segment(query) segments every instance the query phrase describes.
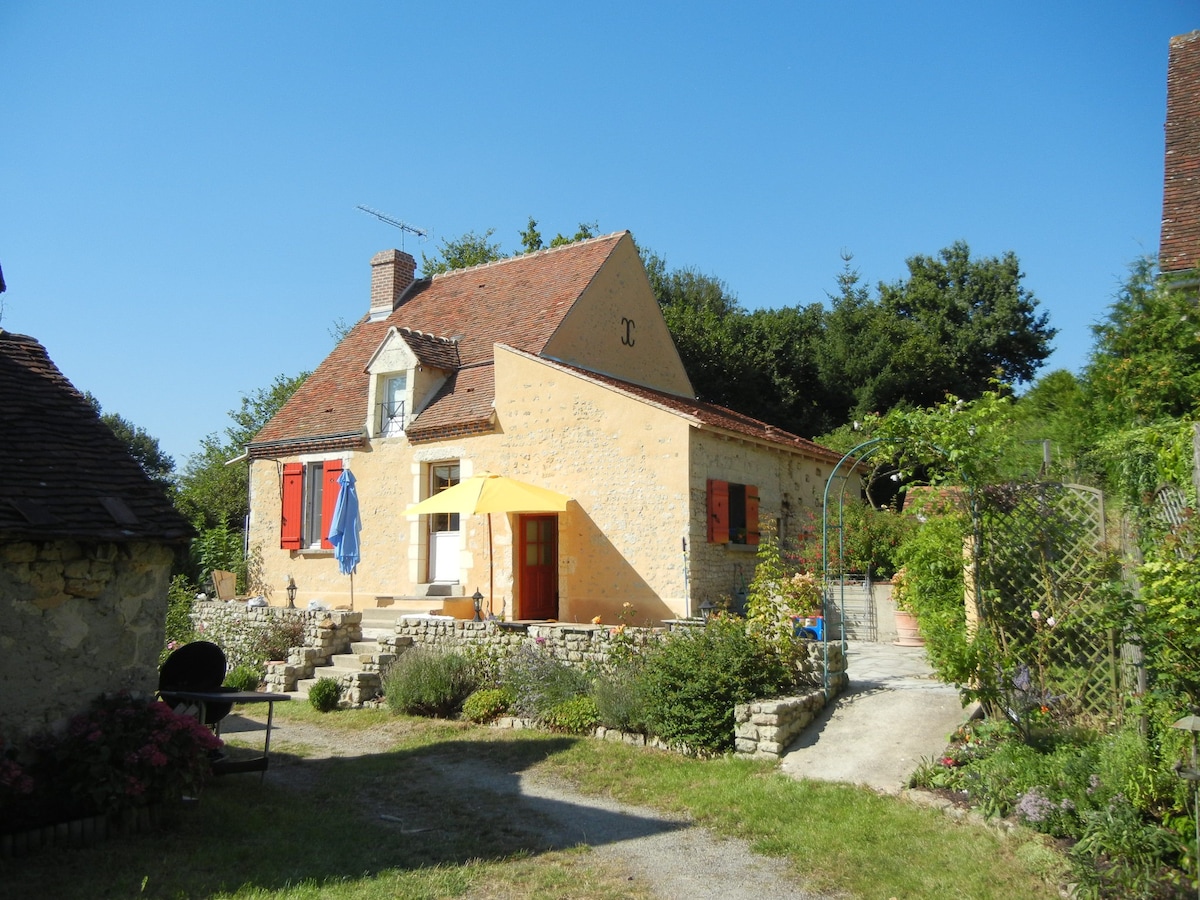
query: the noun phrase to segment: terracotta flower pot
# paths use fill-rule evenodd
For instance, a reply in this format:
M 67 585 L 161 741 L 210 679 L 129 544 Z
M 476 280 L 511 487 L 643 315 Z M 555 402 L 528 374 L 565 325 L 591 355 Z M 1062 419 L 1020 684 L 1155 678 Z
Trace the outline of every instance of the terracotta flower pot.
M 898 646 L 918 647 L 925 645 L 925 640 L 920 634 L 916 617 L 910 612 L 897 609 L 895 613 L 895 620 L 897 632 L 897 640 L 893 643 Z

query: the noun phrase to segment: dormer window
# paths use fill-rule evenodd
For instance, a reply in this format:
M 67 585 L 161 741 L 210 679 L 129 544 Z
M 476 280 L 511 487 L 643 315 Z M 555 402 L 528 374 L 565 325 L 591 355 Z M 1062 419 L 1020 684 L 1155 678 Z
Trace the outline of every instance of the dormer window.
M 366 365 L 366 371 L 370 378 L 367 407 L 364 411 L 366 432 L 370 438 L 396 438 L 404 436 L 424 407 L 436 394 L 452 371 L 458 367 L 457 341 L 399 327 L 391 327 Z
M 406 372 L 389 375 L 384 378 L 383 400 L 379 409 L 380 423 L 379 434 L 384 437 L 396 437 L 404 434 L 408 377 Z

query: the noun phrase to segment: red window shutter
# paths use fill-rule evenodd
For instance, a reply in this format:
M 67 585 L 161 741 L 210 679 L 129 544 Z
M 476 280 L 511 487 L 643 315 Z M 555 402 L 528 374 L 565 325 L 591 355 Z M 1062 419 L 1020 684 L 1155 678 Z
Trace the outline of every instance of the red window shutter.
M 756 486 L 745 485 L 745 518 L 747 534 L 746 544 L 751 545 L 758 545 L 760 541 L 759 520 L 759 494 Z
M 322 502 L 320 536 L 321 534 L 321 548 L 326 549 L 333 549 L 333 545 L 329 542 L 327 537 L 340 488 L 338 480 L 343 470 L 343 462 L 336 460 L 329 460 L 324 462 Z
M 299 550 L 301 545 L 302 500 L 304 466 L 299 463 L 284 463 L 283 470 L 281 516 L 281 547 L 284 549 Z
M 730 538 L 729 533 L 729 489 L 728 482 L 710 479 L 707 483 L 707 499 L 708 543 L 728 543 Z

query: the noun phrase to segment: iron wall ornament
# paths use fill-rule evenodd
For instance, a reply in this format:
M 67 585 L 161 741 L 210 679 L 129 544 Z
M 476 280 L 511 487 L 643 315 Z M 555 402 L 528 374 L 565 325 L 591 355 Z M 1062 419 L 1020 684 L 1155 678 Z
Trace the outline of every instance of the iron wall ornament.
M 622 316 L 621 323 L 625 330 L 624 334 L 621 338 L 621 343 L 626 346 L 631 347 L 635 346 L 635 340 L 632 333 L 635 329 L 635 321 Z

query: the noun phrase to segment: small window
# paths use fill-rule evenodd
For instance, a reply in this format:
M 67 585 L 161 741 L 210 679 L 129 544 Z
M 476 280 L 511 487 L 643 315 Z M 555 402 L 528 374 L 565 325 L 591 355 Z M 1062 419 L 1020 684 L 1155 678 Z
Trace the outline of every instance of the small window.
M 430 473 L 429 496 L 433 496 L 459 483 L 460 479 L 460 467 L 458 463 L 444 463 L 430 466 Z M 460 523 L 460 514 L 440 513 L 430 515 L 430 531 L 435 532 L 459 531 Z
M 407 373 L 401 373 L 389 376 L 384 379 L 384 399 L 380 406 L 380 434 L 384 437 L 394 437 L 402 435 L 404 431 L 406 395 L 407 391 Z
M 340 459 L 307 463 L 286 463 L 283 468 L 281 523 L 281 548 L 297 550 L 320 549 L 331 550 L 333 545 L 326 538 L 340 487 L 338 481 L 344 467 Z
M 707 484 L 708 542 L 713 543 L 755 545 L 759 544 L 759 501 L 758 490 L 755 486 L 710 479 Z

